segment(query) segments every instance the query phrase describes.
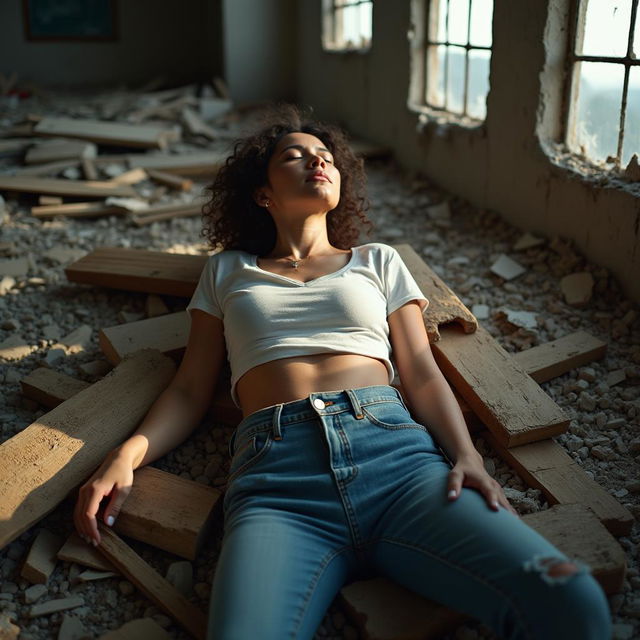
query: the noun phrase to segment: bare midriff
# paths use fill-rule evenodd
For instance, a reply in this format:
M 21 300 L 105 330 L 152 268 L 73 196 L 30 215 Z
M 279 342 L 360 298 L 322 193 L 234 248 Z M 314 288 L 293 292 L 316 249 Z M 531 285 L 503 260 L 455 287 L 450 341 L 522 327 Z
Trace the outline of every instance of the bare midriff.
M 368 356 L 346 353 L 342 354 L 327 353 L 284 358 L 265 363 L 252 368 L 239 379 L 236 390 L 242 408 L 243 418 L 263 408 L 307 397 L 311 392 L 334 391 L 376 385 L 389 385 L 388 371 L 382 360 Z

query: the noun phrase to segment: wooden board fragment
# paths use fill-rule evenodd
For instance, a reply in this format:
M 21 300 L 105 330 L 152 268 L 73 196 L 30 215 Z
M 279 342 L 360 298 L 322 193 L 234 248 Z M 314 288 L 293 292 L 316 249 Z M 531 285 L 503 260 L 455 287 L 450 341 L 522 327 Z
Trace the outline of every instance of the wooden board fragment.
M 425 326 L 431 342 L 437 342 L 440 338 L 439 326 L 451 323 L 458 323 L 465 333 L 472 333 L 478 328 L 477 320 L 456 295 L 424 261 L 409 244 L 392 245 L 397 250 L 406 266 L 411 272 L 422 292 L 429 301 L 429 305 L 423 315 Z
M 125 209 L 111 205 L 107 205 L 102 202 L 83 202 L 79 203 L 70 203 L 57 205 L 35 206 L 31 208 L 31 215 L 37 218 L 48 218 L 61 216 L 70 217 L 97 217 L 109 215 L 123 215 L 127 213 Z
M 339 597 L 350 619 L 359 629 L 363 637 L 379 640 L 397 640 L 401 639 L 422 640 L 427 639 L 438 640 L 472 618 L 430 599 L 423 597 L 387 578 L 377 577 L 372 579 L 355 581 L 341 589 Z M 624 551 L 617 542 L 606 530 L 587 506 L 576 504 L 555 506 L 540 512 L 524 515 L 521 519 L 569 557 L 587 563 L 591 568 L 593 576 L 599 583 L 607 595 L 621 592 L 624 577 L 626 560 Z
M 26 193 L 46 194 L 93 198 L 100 198 L 112 196 L 133 197 L 137 195 L 134 189 L 128 185 L 120 185 L 105 181 L 87 181 L 51 178 L 46 178 L 19 176 L 12 176 L 0 175 L 0 191 L 8 191 Z
M 203 546 L 209 538 L 211 528 L 214 522 L 222 517 L 222 492 L 217 489 L 147 465 L 135 470 L 132 488 L 113 526 L 114 530 L 119 534 L 128 536 L 192 561 L 196 560 Z
M 202 204 L 172 204 L 168 205 L 160 205 L 152 206 L 132 216 L 133 222 L 139 227 L 159 221 L 181 217 L 186 217 L 200 215 L 202 211 Z
M 27 555 L 20 572 L 21 576 L 33 584 L 46 584 L 56 565 L 57 554 L 64 541 L 57 535 L 46 529 L 41 529 L 32 544 Z
M 193 187 L 193 182 L 191 179 L 153 169 L 149 169 L 147 172 L 149 177 L 155 181 L 174 189 L 182 191 L 188 191 Z
M 226 155 L 214 152 L 197 153 L 177 155 L 161 154 L 151 154 L 129 155 L 129 165 L 131 168 L 156 169 L 173 174 L 190 175 L 208 174 L 212 175 L 216 173 L 219 167 L 223 165 L 226 160 Z
M 129 621 L 117 629 L 108 632 L 100 637 L 98 640 L 171 640 L 172 636 L 166 631 L 152 618 L 147 617 Z
M 65 169 L 70 168 L 80 168 L 80 161 L 69 159 L 70 160 L 65 160 L 46 163 L 39 165 L 18 168 L 14 173 L 13 176 L 46 176 L 50 174 L 56 174 Z
M 35 422 L 0 445 L 0 484 L 3 488 L 3 498 L 0 502 L 0 549 L 51 511 L 97 468 L 109 451 L 126 439 L 136 428 L 160 393 L 165 389 L 175 373 L 175 366 L 172 359 L 150 350 L 140 352 L 122 361 L 119 366 L 102 379 L 42 416 Z
M 53 408 L 74 395 L 90 386 L 90 384 L 67 375 L 52 370 L 46 367 L 39 367 L 20 380 L 22 394 L 31 399 L 46 407 Z
M 114 177 L 109 181 L 118 184 L 130 184 L 128 185 L 136 184 L 147 179 L 148 175 L 144 169 L 136 168 L 124 172 L 117 176 Z
M 193 294 L 203 268 L 209 256 L 174 254 L 164 252 L 112 247 L 102 247 L 97 249 L 65 268 L 65 273 L 69 281 L 126 290 L 180 296 L 190 298 Z
M 531 377 L 539 383 L 547 381 L 572 369 L 603 358 L 606 352 L 607 344 L 584 331 L 577 331 L 550 342 L 516 353 L 512 357 Z
M 134 125 L 125 123 L 94 120 L 51 117 L 45 117 L 33 128 L 34 135 L 47 136 L 64 136 L 70 138 L 78 138 L 106 145 L 127 146 L 145 148 L 156 148 L 163 149 L 167 147 L 168 140 L 176 136 L 173 131 L 163 128 L 146 125 Z
M 562 410 L 512 358 L 483 327 L 479 326 L 476 332 L 466 335 L 456 326 L 441 327 L 441 340 L 431 345 L 436 362 L 447 378 L 483 422 L 504 446 L 511 447 L 552 437 L 566 431 L 570 421 Z
M 187 310 L 169 314 L 105 328 L 100 330 L 99 335 L 100 347 L 111 364 L 117 364 L 128 354 L 143 348 L 153 348 L 167 355 L 174 356 L 182 355 L 187 343 L 190 326 L 189 316 Z
M 164 611 L 196 638 L 204 640 L 206 632 L 207 621 L 203 612 L 194 605 L 172 585 L 149 565 L 112 530 L 99 522 L 99 530 L 101 538 L 100 544 L 97 548 L 118 570 Z
M 57 554 L 58 559 L 69 562 L 73 562 L 83 566 L 98 570 L 107 571 L 114 571 L 115 567 L 93 546 L 84 541 L 74 529 Z
M 54 139 L 43 141 L 37 145 L 32 146 L 27 152 L 24 160 L 25 164 L 30 165 L 47 163 L 71 159 L 77 161 L 83 158 L 89 158 L 94 157 L 97 153 L 97 149 L 95 145 L 84 141 L 60 139 Z
M 528 485 L 541 490 L 550 504 L 580 503 L 589 506 L 608 530 L 615 536 L 628 535 L 634 522 L 633 515 L 602 487 L 585 473 L 582 467 L 571 458 L 562 447 L 551 439 L 520 446 L 506 448 L 489 430 L 480 433 L 504 460 L 513 467 Z

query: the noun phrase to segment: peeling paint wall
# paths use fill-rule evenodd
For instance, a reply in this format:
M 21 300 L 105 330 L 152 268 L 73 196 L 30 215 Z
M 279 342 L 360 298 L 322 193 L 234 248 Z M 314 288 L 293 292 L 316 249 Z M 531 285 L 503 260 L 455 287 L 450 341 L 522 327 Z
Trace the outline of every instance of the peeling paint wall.
M 321 2 L 300 2 L 297 86 L 299 102 L 312 105 L 320 117 L 330 118 L 346 126 L 352 132 L 393 148 L 401 165 L 422 171 L 443 187 L 478 206 L 493 209 L 517 227 L 549 237 L 557 235 L 574 240 L 576 246 L 586 257 L 611 270 L 629 296 L 640 302 L 640 238 L 638 234 L 640 199 L 622 187 L 601 187 L 571 171 L 553 164 L 542 148 L 539 136 L 557 136 L 561 108 L 568 0 L 551 0 L 547 3 L 495 0 L 490 85 L 485 126 L 471 130 L 458 126 L 438 127 L 428 125 L 422 133 L 417 133 L 418 115 L 408 107 L 411 48 L 408 33 L 411 22 L 411 0 L 379 0 L 373 4 L 373 46 L 368 53 L 331 54 L 321 50 Z M 545 47 L 545 32 L 550 46 Z

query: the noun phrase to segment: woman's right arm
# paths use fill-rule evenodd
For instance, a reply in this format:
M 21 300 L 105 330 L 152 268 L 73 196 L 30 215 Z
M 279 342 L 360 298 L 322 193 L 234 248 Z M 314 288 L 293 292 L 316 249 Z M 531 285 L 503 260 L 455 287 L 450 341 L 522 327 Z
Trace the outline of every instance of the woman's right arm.
M 132 487 L 134 470 L 161 457 L 184 441 L 199 424 L 211 403 L 225 353 L 223 323 L 219 318 L 198 309 L 192 309 L 191 328 L 185 353 L 177 372 L 168 386 L 158 397 L 133 435 L 123 443 L 111 451 L 97 470 L 80 488 L 74 512 L 75 527 L 80 535 L 97 545 L 100 541 L 96 518 L 100 503 L 105 496 L 111 496 L 103 515 L 106 525 L 108 516 L 116 517 Z

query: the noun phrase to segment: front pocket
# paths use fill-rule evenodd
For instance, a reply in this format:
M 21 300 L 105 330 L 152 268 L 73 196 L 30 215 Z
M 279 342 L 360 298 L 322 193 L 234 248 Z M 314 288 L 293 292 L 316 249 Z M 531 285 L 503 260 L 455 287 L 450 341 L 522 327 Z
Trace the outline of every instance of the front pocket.
M 231 459 L 227 483 L 229 484 L 235 478 L 255 465 L 258 461 L 264 457 L 270 448 L 272 443 L 272 438 L 270 429 L 256 432 L 251 435 L 242 437 L 237 444 L 237 447 Z
M 362 409 L 367 418 L 373 423 L 381 427 L 388 429 L 401 429 L 410 428 L 419 429 L 428 432 L 426 428 L 414 420 L 409 412 L 401 402 L 397 400 L 389 400 L 372 403 L 367 405 L 362 405 Z

